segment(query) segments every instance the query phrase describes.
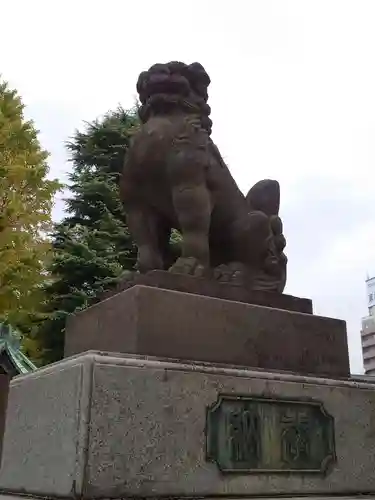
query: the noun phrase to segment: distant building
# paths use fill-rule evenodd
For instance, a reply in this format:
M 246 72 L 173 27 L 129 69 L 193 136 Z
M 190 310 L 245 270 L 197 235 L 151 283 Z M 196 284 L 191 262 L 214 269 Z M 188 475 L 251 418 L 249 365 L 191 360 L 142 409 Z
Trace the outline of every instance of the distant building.
M 361 340 L 364 364 L 364 368 L 366 375 L 375 375 L 375 276 L 366 280 L 366 284 L 368 300 L 368 306 L 369 314 L 362 319 Z
M 11 378 L 17 375 L 29 373 L 37 369 L 35 365 L 22 353 L 20 346 L 20 341 L 19 334 L 8 325 L 4 323 L 0 323 L 0 374 L 6 374 Z

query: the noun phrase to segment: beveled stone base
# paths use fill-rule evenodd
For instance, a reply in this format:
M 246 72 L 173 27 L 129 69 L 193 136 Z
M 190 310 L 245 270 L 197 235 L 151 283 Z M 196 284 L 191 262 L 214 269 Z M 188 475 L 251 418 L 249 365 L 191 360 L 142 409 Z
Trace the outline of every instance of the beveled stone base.
M 185 363 L 91 352 L 61 362 L 28 375 L 16 378 L 11 382 L 3 453 L 3 463 L 0 472 L 0 492 L 48 497 L 82 498 L 179 497 L 241 498 L 254 497 L 342 496 L 375 494 L 375 385 L 369 381 L 327 379 L 223 367 L 218 365 Z M 217 462 L 208 459 L 207 450 L 208 435 L 212 430 L 208 421 L 209 411 L 222 395 L 244 398 L 254 398 L 286 406 L 282 413 L 265 411 L 261 420 L 262 442 L 267 452 L 260 458 L 268 471 L 221 471 Z M 312 471 L 296 470 L 296 464 L 288 463 L 289 470 L 275 471 L 272 462 L 279 460 L 280 449 L 269 440 L 274 428 L 281 425 L 301 430 L 301 437 L 310 439 L 310 450 L 298 437 L 298 450 L 305 455 L 305 464 L 309 465 L 310 456 L 335 452 L 330 466 L 325 472 L 311 462 Z M 319 442 L 327 444 L 331 432 L 325 425 L 307 429 L 305 425 L 309 417 L 303 408 L 316 404 L 332 419 L 334 441 L 324 449 L 311 449 Z M 230 430 L 245 436 L 247 444 L 251 442 L 250 426 L 241 428 L 233 425 Z M 230 441 L 224 440 L 219 446 L 227 446 Z M 300 403 L 302 411 L 292 410 Z M 283 415 L 280 421 L 271 416 Z M 285 437 L 284 431 L 276 438 Z
M 155 270 L 144 274 L 135 274 L 130 278 L 125 279 L 120 282 L 114 290 L 109 290 L 103 294 L 102 299 L 106 299 L 112 296 L 136 285 L 141 285 L 203 296 L 261 306 L 309 314 L 313 314 L 312 300 L 274 292 L 248 289 L 244 286 L 236 285 L 232 283 L 223 283 L 212 279 L 202 278 L 179 274 L 161 270 Z
M 141 285 L 137 285 L 68 318 L 65 339 L 65 357 L 91 350 L 98 350 L 227 364 L 324 376 L 349 377 L 349 359 L 345 321 L 255 305 Z
M 328 495 L 320 496 L 308 496 L 298 497 L 293 496 L 293 497 L 284 496 L 283 500 L 353 500 L 375 500 L 375 496 L 369 495 L 364 496 L 360 494 L 356 495 L 342 496 L 326 496 Z M 25 496 L 22 496 L 10 494 L 0 494 L 0 500 L 25 500 Z M 241 500 L 280 500 L 280 496 L 266 497 L 255 497 L 243 496 Z M 208 497 L 212 500 L 233 500 L 233 497 L 220 496 L 222 497 Z M 40 497 L 32 496 L 27 495 L 27 500 L 40 500 Z M 188 500 L 201 500 L 205 497 L 200 497 L 191 496 Z M 169 497 L 169 500 L 181 500 L 181 497 Z M 124 500 L 134 500 L 134 497 L 124 497 Z M 149 497 L 155 500 L 156 497 Z M 148 497 L 142 497 L 146 499 Z
M 8 399 L 9 390 L 10 378 L 7 374 L 0 374 L 0 462 L 1 464 L 2 448 L 3 440 L 5 425 L 6 414 Z

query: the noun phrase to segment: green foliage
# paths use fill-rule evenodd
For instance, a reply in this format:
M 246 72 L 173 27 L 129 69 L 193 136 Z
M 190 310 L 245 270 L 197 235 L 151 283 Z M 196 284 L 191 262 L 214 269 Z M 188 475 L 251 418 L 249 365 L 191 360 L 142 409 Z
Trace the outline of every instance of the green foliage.
M 90 123 L 86 123 L 86 130 L 83 132 L 76 131 L 75 135 L 72 141 L 68 143 L 68 149 L 71 153 L 74 164 L 74 168 L 73 177 L 87 171 L 110 174 L 113 174 L 117 179 L 122 170 L 125 156 L 130 144 L 130 140 L 135 131 L 138 129 L 139 123 L 136 109 L 126 111 L 120 107 L 114 111 L 107 113 L 102 120 L 98 119 Z
M 44 316 L 37 326 L 36 337 L 44 346 L 44 362 L 54 362 L 63 356 L 64 332 L 68 315 L 87 307 L 96 301 L 100 294 L 114 286 L 122 276 L 125 270 L 133 270 L 136 257 L 136 249 L 130 237 L 119 196 L 118 181 L 131 136 L 138 124 L 135 110 L 126 111 L 119 108 L 100 119 L 88 124 L 84 132 L 77 131 L 67 146 L 73 166 L 69 179 L 71 196 L 66 200 L 66 208 L 67 216 L 56 226 L 52 236 L 54 257 L 49 269 L 52 278 L 45 288 L 48 297 L 43 306 Z
M 38 138 L 38 132 L 31 121 L 26 121 L 23 116 L 24 106 L 16 91 L 9 89 L 7 83 L 0 81 L 0 321 L 8 321 L 27 331 L 30 318 L 34 315 L 43 299 L 43 285 L 45 278 L 45 268 L 50 252 L 50 244 L 45 237 L 52 227 L 51 214 L 54 194 L 60 187 L 58 182 L 47 178 L 49 170 L 47 161 L 48 153 L 41 148 Z

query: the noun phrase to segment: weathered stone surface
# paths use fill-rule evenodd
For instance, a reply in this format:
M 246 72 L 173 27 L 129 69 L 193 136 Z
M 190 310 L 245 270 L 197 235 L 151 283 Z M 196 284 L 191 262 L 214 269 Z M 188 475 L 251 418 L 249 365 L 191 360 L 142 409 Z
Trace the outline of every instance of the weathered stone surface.
M 88 353 L 14 380 L 11 386 L 4 444 L 3 466 L 0 472 L 0 487 L 1 491 L 52 497 L 117 498 L 170 496 L 209 497 L 306 496 L 375 494 L 375 435 L 374 430 L 375 408 L 375 387 L 374 383 L 317 378 L 222 367 L 204 364 L 176 363 L 158 360 Z M 220 394 L 321 403 L 334 422 L 336 461 L 327 473 L 221 473 L 216 464 L 207 460 L 206 447 L 207 409 L 216 403 Z
M 265 179 L 254 185 L 245 197 L 238 187 L 211 136 L 210 107 L 207 103 L 210 79 L 202 65 L 196 62 L 189 65 L 174 61 L 165 64 L 155 64 L 139 75 L 137 86 L 140 101 L 139 116 L 141 125 L 134 135 L 126 155 L 120 181 L 120 195 L 127 217 L 127 225 L 138 248 L 137 268 L 143 273 L 157 268 L 195 276 L 211 276 L 219 280 L 245 283 L 254 290 L 271 290 L 282 294 L 286 283 L 287 259 L 284 250 L 286 243 L 279 214 L 280 200 L 280 187 L 278 181 Z M 178 229 L 181 235 L 180 252 L 174 255 L 169 242 L 172 228 Z
M 7 408 L 10 377 L 5 374 L 0 374 L 0 462 L 1 464 L 2 450 L 3 440 L 5 425 L 6 412 Z
M 343 496 L 337 495 L 328 496 L 327 494 L 322 496 L 308 496 L 309 500 L 359 500 L 357 495 L 348 495 Z M 21 495 L 5 494 L 0 494 L 0 500 L 25 500 L 25 497 Z M 280 500 L 280 497 L 276 496 L 271 497 L 269 496 L 265 497 L 251 497 L 251 500 Z M 219 497 L 210 497 L 210 500 L 233 500 L 232 497 L 226 496 Z M 375 500 L 375 496 L 371 495 L 366 495 L 365 500 Z M 30 500 L 40 500 L 39 497 L 32 496 L 28 496 L 27 499 Z M 306 497 L 293 497 L 293 500 L 306 500 Z M 244 500 L 250 500 L 248 496 L 243 496 Z M 196 498 L 196 500 L 203 500 L 197 497 L 188 497 L 192 499 Z
M 216 280 L 200 278 L 157 270 L 142 274 L 137 274 L 120 282 L 116 289 L 107 292 L 103 295 L 103 299 L 108 298 L 137 284 L 142 285 L 211 297 L 257 305 L 310 314 L 313 312 L 311 300 L 273 292 L 268 292 L 260 290 L 256 291 L 241 285 L 235 285 L 231 283 L 222 283 Z
M 64 497 L 70 497 L 77 484 L 81 484 L 83 479 L 83 466 L 88 433 L 88 416 L 89 406 L 87 384 L 91 390 L 91 380 L 84 368 L 91 364 L 84 361 L 88 358 L 83 358 L 77 362 L 64 362 L 34 373 L 29 377 L 17 377 L 12 380 L 9 396 L 4 440 L 2 465 L 0 469 L 0 489 L 24 493 L 42 493 L 47 496 L 60 495 Z
M 137 285 L 70 318 L 66 327 L 65 355 L 70 356 L 90 349 L 124 353 L 129 353 L 248 366 L 252 367 L 341 377 L 349 376 L 349 362 L 345 322 L 306 314 L 296 313 L 230 301 Z

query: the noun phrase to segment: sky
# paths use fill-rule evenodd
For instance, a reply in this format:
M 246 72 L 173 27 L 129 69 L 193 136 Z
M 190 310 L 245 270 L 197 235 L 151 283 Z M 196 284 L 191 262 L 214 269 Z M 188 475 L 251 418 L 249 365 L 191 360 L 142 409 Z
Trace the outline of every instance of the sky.
M 370 0 L 188 0 L 99 1 L 95 0 L 12 0 L 1 5 L 2 23 L 0 34 L 0 70 L 2 77 L 18 90 L 26 106 L 26 114 L 36 122 L 42 144 L 50 153 L 51 176 L 65 180 L 70 167 L 63 143 L 87 122 L 120 105 L 131 108 L 136 98 L 135 84 L 139 73 L 155 63 L 173 60 L 202 63 L 210 76 L 209 103 L 212 109 L 213 137 L 239 186 L 245 192 L 261 178 L 275 178 L 281 183 L 281 210 L 289 260 L 287 293 L 313 299 L 315 314 L 347 320 L 351 367 L 353 373 L 363 373 L 360 339 L 361 316 L 367 315 L 366 274 L 375 275 L 375 185 L 374 180 L 375 148 L 375 2 Z M 64 205 L 61 196 L 56 201 L 53 217 L 57 220 L 62 217 Z

